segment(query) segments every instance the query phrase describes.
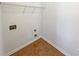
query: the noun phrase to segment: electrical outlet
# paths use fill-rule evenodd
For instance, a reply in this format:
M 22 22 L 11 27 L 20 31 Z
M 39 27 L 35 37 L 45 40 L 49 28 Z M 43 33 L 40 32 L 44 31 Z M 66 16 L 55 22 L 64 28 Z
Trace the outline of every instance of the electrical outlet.
M 37 37 L 37 34 L 34 34 L 34 37 Z
M 34 29 L 34 33 L 35 32 L 38 30 Z

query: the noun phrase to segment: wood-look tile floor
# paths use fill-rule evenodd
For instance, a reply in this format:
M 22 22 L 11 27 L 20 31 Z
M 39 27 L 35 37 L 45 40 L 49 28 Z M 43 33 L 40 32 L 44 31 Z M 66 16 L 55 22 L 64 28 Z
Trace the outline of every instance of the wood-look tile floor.
M 11 55 L 12 56 L 64 56 L 64 54 L 62 53 L 54 47 L 41 38 L 37 40 L 31 44 L 18 51 Z

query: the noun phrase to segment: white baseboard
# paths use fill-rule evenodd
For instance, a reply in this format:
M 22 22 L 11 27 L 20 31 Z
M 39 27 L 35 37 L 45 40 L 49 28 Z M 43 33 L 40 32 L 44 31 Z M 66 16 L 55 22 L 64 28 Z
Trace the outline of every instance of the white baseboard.
M 35 39 L 19 47 L 11 51 L 7 54 L 6 55 L 10 56 L 12 54 L 25 47 L 26 46 L 27 46 L 40 38 L 42 36 L 40 36 Z
M 49 41 L 49 40 L 42 36 L 40 36 L 38 37 L 32 41 L 28 42 L 28 43 L 21 46 L 13 50 L 8 53 L 8 56 L 12 54 L 25 47 L 26 46 L 27 46 L 40 38 L 42 38 L 46 41 L 57 49 L 61 52 L 67 56 L 71 56 L 71 55 L 65 52 L 65 51 L 54 44 L 52 44 L 54 43 Z
M 43 36 L 39 36 L 42 38 L 46 41 L 57 49 L 65 55 L 68 56 L 72 56 L 66 52 L 62 49 L 57 46 L 52 42 L 51 42 Z

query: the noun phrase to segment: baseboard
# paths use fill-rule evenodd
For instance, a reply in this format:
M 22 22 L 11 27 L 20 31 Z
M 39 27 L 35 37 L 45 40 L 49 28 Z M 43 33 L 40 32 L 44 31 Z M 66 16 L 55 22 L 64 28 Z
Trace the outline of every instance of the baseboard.
M 62 49 L 57 46 L 52 42 L 51 42 L 43 36 L 39 36 L 42 38 L 46 41 L 57 49 L 65 55 L 68 56 L 72 56 L 66 52 Z
M 40 36 L 31 41 L 26 44 L 23 45 L 11 51 L 7 54 L 6 55 L 10 56 L 12 54 L 25 47 L 26 46 L 27 46 L 40 38 L 42 36 Z
M 57 46 L 52 42 L 51 42 L 43 36 L 40 36 L 38 37 L 32 41 L 28 42 L 28 43 L 21 46 L 9 52 L 8 55 L 9 56 L 14 53 L 23 48 L 26 46 L 27 46 L 40 38 L 42 38 L 46 41 L 57 49 L 65 55 L 68 56 L 72 56 L 66 52 L 62 49 Z

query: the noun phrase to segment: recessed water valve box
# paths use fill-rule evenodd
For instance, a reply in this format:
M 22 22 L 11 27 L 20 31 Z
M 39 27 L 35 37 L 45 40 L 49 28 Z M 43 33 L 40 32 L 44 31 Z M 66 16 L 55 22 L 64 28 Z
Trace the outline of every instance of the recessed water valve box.
M 17 28 L 17 26 L 15 25 L 10 25 L 9 28 L 9 30 L 13 30 Z

